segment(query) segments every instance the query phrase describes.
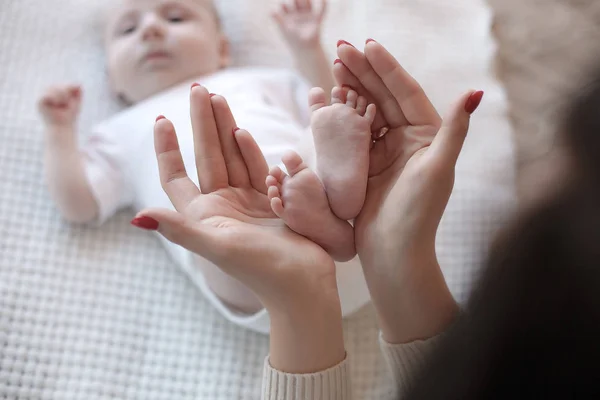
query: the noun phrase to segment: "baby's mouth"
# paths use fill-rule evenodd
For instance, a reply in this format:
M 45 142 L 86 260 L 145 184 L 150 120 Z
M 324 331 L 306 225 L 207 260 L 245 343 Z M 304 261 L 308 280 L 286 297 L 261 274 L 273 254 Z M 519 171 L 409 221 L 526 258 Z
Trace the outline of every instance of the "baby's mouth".
M 152 51 L 147 53 L 142 59 L 142 64 L 160 65 L 167 61 L 171 60 L 171 56 L 168 52 L 160 50 L 156 50 L 158 51 Z

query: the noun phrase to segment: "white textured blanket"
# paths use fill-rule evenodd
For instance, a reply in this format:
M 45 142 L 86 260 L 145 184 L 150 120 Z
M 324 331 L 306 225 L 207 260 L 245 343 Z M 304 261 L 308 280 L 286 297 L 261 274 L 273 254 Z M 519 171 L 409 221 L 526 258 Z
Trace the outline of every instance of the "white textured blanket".
M 185 275 L 169 260 L 155 237 L 128 226 L 130 214 L 124 211 L 100 228 L 72 227 L 61 221 L 43 185 L 42 156 L 43 135 L 34 102 L 44 87 L 55 82 L 76 81 L 82 83 L 85 97 L 81 130 L 116 110 L 106 85 L 97 21 L 104 0 L 0 0 L 0 397 L 10 399 L 250 399 L 258 398 L 262 362 L 268 350 L 268 338 L 231 326 L 212 309 Z M 385 44 L 421 82 L 441 111 L 466 88 L 484 89 L 487 95 L 473 122 L 467 145 L 459 164 L 455 190 L 438 237 L 438 254 L 454 294 L 463 301 L 486 247 L 513 204 L 513 150 L 503 91 L 491 73 L 495 45 L 490 34 L 491 14 L 483 0 L 331 0 L 324 38 L 333 60 L 336 40 L 342 38 L 361 45 L 370 36 Z M 217 0 L 238 64 L 287 65 L 289 58 L 268 16 L 272 0 Z M 385 372 L 377 345 L 377 330 L 372 309 L 368 306 L 346 321 L 345 329 L 357 399 L 377 398 L 387 390 Z

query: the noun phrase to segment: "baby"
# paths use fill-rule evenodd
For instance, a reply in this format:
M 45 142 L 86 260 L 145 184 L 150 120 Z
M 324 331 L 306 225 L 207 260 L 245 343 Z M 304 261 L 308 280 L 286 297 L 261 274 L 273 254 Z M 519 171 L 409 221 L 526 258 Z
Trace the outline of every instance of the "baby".
M 221 29 L 217 13 L 211 0 L 122 0 L 110 13 L 106 24 L 105 41 L 108 75 L 114 94 L 132 106 L 95 127 L 84 144 L 78 145 L 76 125 L 83 93 L 76 84 L 50 88 L 38 103 L 46 125 L 45 166 L 50 193 L 64 218 L 75 223 L 102 223 L 119 209 L 131 207 L 136 211 L 149 207 L 173 208 L 160 185 L 153 144 L 153 126 L 156 115 L 164 114 L 175 124 L 186 170 L 195 170 L 194 146 L 189 115 L 189 87 L 195 81 L 226 98 L 236 118 L 236 124 L 252 132 L 270 165 L 277 165 L 288 148 L 297 151 L 282 158 L 290 177 L 279 168 L 272 169 L 268 182 L 273 209 L 291 228 L 321 244 L 338 260 L 348 260 L 355 255 L 352 227 L 345 220 L 356 215 L 364 199 L 370 130 L 375 108 L 351 91 L 347 94 L 337 87 L 332 93 L 333 105 L 326 105 L 325 90 L 316 88 L 310 94 L 310 109 L 306 103 L 310 87 L 303 78 L 307 78 L 312 85 L 330 90 L 333 86 L 330 66 L 320 43 L 320 29 L 326 4 L 317 13 L 309 1 L 296 1 L 294 6 L 283 6 L 273 15 L 291 48 L 301 76 L 291 70 L 268 68 L 229 68 L 228 42 Z M 205 260 L 194 257 L 178 246 L 163 240 L 170 254 L 186 270 L 217 309 L 231 321 L 257 331 L 269 332 L 268 316 L 252 292 Z M 349 314 L 368 300 L 357 259 L 338 269 L 343 312 Z M 316 147 L 319 179 L 306 166 L 311 165 Z M 306 133 L 311 122 L 315 141 Z

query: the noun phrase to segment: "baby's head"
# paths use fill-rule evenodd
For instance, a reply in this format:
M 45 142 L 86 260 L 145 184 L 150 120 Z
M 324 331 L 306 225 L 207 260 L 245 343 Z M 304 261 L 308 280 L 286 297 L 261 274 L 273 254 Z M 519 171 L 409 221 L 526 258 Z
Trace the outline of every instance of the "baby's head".
M 185 80 L 216 72 L 228 64 L 228 43 L 221 29 L 217 13 L 211 0 L 120 0 L 120 5 L 111 10 L 106 26 L 105 41 L 109 77 L 114 91 L 129 103 L 135 103 Z

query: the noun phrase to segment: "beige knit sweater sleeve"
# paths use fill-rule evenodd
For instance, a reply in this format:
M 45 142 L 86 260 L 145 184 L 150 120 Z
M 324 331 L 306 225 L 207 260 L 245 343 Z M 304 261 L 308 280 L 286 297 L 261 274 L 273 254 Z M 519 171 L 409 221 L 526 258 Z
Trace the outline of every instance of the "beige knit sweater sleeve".
M 338 365 L 322 372 L 310 374 L 290 374 L 275 370 L 270 365 L 268 356 L 264 364 L 262 395 L 262 400 L 352 400 L 352 388 L 349 370 L 349 362 L 348 357 Z M 380 335 L 380 347 L 393 380 L 393 387 L 400 391 L 408 385 L 414 378 L 414 373 L 423 363 L 425 357 L 438 339 L 437 337 L 422 341 L 417 341 L 406 344 L 394 345 L 385 342 Z

